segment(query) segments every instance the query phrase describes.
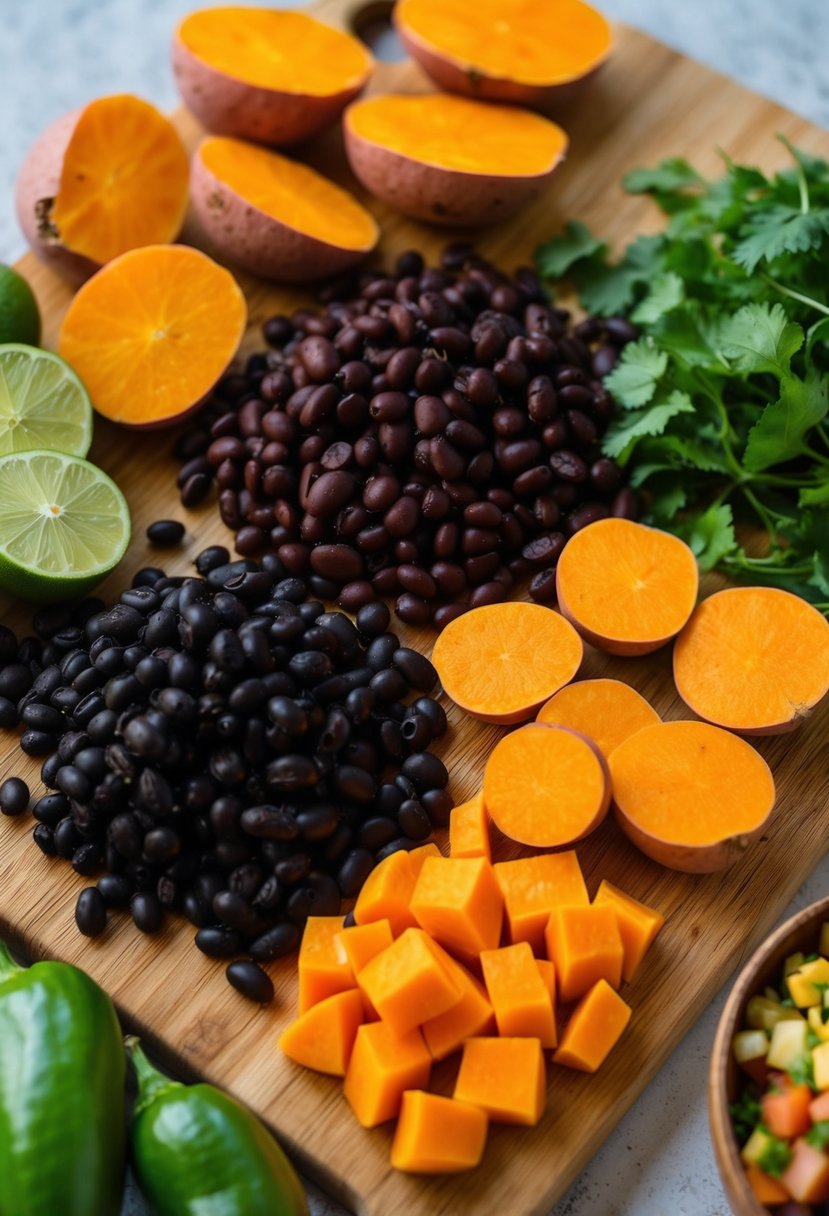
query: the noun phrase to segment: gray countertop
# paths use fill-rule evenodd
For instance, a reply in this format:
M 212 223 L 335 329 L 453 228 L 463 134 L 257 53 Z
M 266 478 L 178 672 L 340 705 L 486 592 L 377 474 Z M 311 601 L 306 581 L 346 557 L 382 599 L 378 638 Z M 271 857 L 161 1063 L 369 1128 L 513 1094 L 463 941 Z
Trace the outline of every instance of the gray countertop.
M 88 99 L 108 92 L 136 91 L 165 109 L 176 101 L 168 60 L 169 37 L 176 19 L 197 5 L 194 0 L 0 0 L 0 77 L 3 99 L 0 127 L 0 261 L 12 261 L 24 250 L 11 203 L 15 174 L 32 140 L 52 118 Z M 705 1099 L 708 1057 L 725 992 L 717 997 L 558 1206 L 552 1216 L 725 1216 L 728 1210 L 709 1145 Z M 633 24 L 786 105 L 819 124 L 829 127 L 829 2 L 825 0 L 683 0 L 605 0 L 601 6 L 610 17 Z M 829 859 L 824 859 L 785 915 L 824 895 L 829 887 Z M 312 1193 L 312 1216 L 339 1216 L 342 1210 Z M 124 1212 L 137 1216 L 145 1211 L 133 1194 Z

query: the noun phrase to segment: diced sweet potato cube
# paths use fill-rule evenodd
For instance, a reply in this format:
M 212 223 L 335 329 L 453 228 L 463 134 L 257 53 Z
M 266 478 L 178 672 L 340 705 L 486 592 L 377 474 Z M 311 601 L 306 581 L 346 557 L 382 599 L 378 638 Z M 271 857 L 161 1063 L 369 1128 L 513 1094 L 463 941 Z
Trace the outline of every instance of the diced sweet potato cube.
M 372 958 L 392 944 L 394 939 L 389 921 L 386 919 L 341 929 L 335 940 L 339 956 L 348 962 L 355 977 Z
M 432 943 L 432 947 L 462 991 L 460 1001 L 442 1014 L 423 1023 L 420 1028 L 433 1059 L 443 1059 L 462 1046 L 467 1038 L 495 1033 L 495 1019 L 491 1004 L 484 988 L 464 967 L 449 955 L 436 943 Z
M 503 901 L 490 864 L 485 858 L 458 858 L 428 857 L 424 863 L 411 900 L 411 911 L 422 928 L 447 949 L 465 956 L 475 956 L 483 950 L 496 948 L 499 943 L 503 909 Z
M 364 1127 L 372 1127 L 397 1116 L 404 1091 L 411 1089 L 424 1089 L 428 1086 L 431 1067 L 431 1057 L 418 1029 L 401 1036 L 397 1035 L 385 1022 L 363 1023 L 358 1030 L 345 1078 L 344 1093 L 358 1120 Z
M 453 808 L 450 814 L 449 830 L 450 858 L 486 857 L 491 862 L 491 844 L 489 830 L 489 817 L 484 806 L 482 793 L 478 793 L 470 800 Z
M 753 1164 L 748 1164 L 745 1168 L 747 1181 L 759 1203 L 766 1205 L 776 1205 L 785 1203 L 790 1197 L 788 1192 L 779 1180 L 765 1173 Z
M 363 997 L 358 989 L 350 989 L 327 998 L 306 1010 L 284 1031 L 279 1040 L 280 1050 L 297 1063 L 315 1070 L 337 1076 L 345 1076 L 357 1032 L 364 1019 Z
M 809 1112 L 811 1120 L 815 1123 L 825 1120 L 829 1120 L 829 1091 L 825 1091 L 811 1100 L 809 1107 Z
M 504 1036 L 521 1036 L 538 1038 L 544 1048 L 552 1049 L 556 1046 L 557 1037 L 553 1006 L 548 989 L 539 971 L 529 943 L 521 942 L 497 950 L 481 952 L 480 958 L 485 984 L 495 1014 L 499 1035 Z
M 631 1009 L 605 980 L 601 978 L 582 999 L 575 1008 L 563 1032 L 561 1042 L 553 1057 L 554 1062 L 582 1071 L 593 1072 L 601 1065 L 622 1034 L 631 1016 Z
M 418 1025 L 445 1012 L 461 999 L 462 991 L 460 985 L 449 973 L 435 953 L 423 929 L 409 928 L 389 946 L 363 967 L 356 978 L 359 986 L 381 1018 L 400 1036 Z
M 391 1163 L 394 1168 L 410 1172 L 454 1173 L 476 1167 L 482 1159 L 488 1127 L 488 1118 L 484 1111 L 473 1105 L 420 1090 L 410 1090 L 403 1094 L 401 1111 L 391 1150 Z
M 356 987 L 356 981 L 348 959 L 342 957 L 337 947 L 337 937 L 343 928 L 342 917 L 308 917 L 298 956 L 298 1012 L 303 1013 L 313 1005 L 339 992 Z
M 512 943 L 527 940 L 536 954 L 543 954 L 545 929 L 554 907 L 567 905 L 588 906 L 589 898 L 575 850 L 556 853 L 547 853 L 494 864 L 493 870 L 504 899 L 509 939 Z
M 544 959 L 536 959 L 536 966 L 548 992 L 554 1009 L 556 1001 L 556 979 L 555 966 L 551 961 Z
M 774 1136 L 785 1139 L 792 1139 L 807 1132 L 811 1125 L 809 1107 L 812 1100 L 812 1092 L 809 1086 L 805 1084 L 793 1085 L 782 1091 L 765 1093 L 761 1098 L 762 1121 Z
M 437 845 L 431 844 L 409 852 L 403 850 L 390 854 L 370 873 L 361 890 L 354 908 L 354 919 L 358 925 L 384 919 L 389 921 L 393 935 L 398 936 L 408 927 L 413 927 L 417 923 L 409 908 L 411 897 L 424 860 L 428 856 L 441 856 Z
M 600 979 L 605 979 L 613 988 L 618 988 L 621 981 L 623 958 L 623 948 L 616 915 L 611 906 L 594 906 L 584 907 L 571 906 L 555 909 L 550 918 L 545 935 L 548 957 L 555 964 L 560 998 L 564 1003 L 578 999 Z
M 594 900 L 594 905 L 607 905 L 612 907 L 616 913 L 624 952 L 622 976 L 625 981 L 631 980 L 648 949 L 664 924 L 665 917 L 656 910 L 640 902 L 603 879 Z
M 538 1122 L 543 1112 L 546 1099 L 546 1076 L 543 1054 L 539 1040 L 531 1038 L 489 1038 L 475 1037 L 467 1040 L 464 1045 L 460 1068 L 454 1091 L 454 1098 L 481 1107 L 493 1121 L 531 1126 Z
M 789 1164 L 782 1174 L 780 1180 L 792 1198 L 801 1203 L 820 1203 L 829 1199 L 829 1157 L 800 1137 L 792 1145 L 793 1155 Z

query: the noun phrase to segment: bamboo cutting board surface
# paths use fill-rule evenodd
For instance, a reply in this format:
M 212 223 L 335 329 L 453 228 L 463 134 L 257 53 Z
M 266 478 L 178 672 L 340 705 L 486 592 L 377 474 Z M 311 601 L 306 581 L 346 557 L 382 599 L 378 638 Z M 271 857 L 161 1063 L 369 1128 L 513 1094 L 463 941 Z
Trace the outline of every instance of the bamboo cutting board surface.
M 422 1179 L 393 1172 L 388 1163 L 390 1129 L 362 1130 L 353 1119 L 337 1081 L 292 1066 L 276 1049 L 277 1035 L 294 1013 L 295 960 L 271 966 L 278 997 L 269 1009 L 252 1006 L 228 987 L 221 964 L 204 958 L 192 945 L 193 927 L 178 919 L 156 937 L 143 937 L 125 916 L 112 916 L 106 934 L 92 942 L 76 933 L 72 910 L 84 881 L 65 862 L 45 860 L 31 841 L 30 817 L 0 823 L 0 931 L 31 957 L 61 958 L 83 967 L 111 993 L 127 1023 L 145 1035 L 166 1065 L 186 1079 L 204 1078 L 232 1090 L 271 1125 L 307 1173 L 356 1212 L 373 1216 L 545 1213 L 563 1193 L 724 982 L 768 929 L 829 845 L 828 703 L 796 732 L 757 743 L 774 770 L 780 799 L 768 833 L 726 876 L 693 877 L 664 870 L 634 851 L 610 820 L 578 849 L 592 894 L 603 876 L 665 912 L 668 923 L 635 982 L 624 991 L 635 1013 L 621 1044 L 594 1078 L 551 1066 L 547 1113 L 535 1130 L 492 1126 L 483 1166 L 467 1176 Z M 509 268 L 528 262 L 537 243 L 577 217 L 617 246 L 660 223 L 649 202 L 625 196 L 618 183 L 626 169 L 671 155 L 686 155 L 703 173 L 720 171 L 716 150 L 771 168 L 786 158 L 774 135 L 780 132 L 812 152 L 829 156 L 829 134 L 631 29 L 618 28 L 614 55 L 585 96 L 556 115 L 572 137 L 569 157 L 544 198 L 478 240 L 483 253 Z M 168 435 L 123 432 L 98 420 L 91 457 L 119 481 L 133 512 L 134 540 L 123 566 L 103 587 L 114 598 L 139 566 L 160 561 L 145 543 L 145 526 L 158 517 L 181 517 L 188 526 L 186 547 L 165 560 L 169 573 L 184 573 L 201 547 L 229 539 L 212 502 L 190 513 L 179 506 Z M 612 658 L 587 648 L 584 676 L 611 675 L 633 683 L 666 718 L 687 716 L 673 689 L 669 649 L 640 660 Z M 443 748 L 458 802 L 478 789 L 483 762 L 500 732 L 450 710 L 451 730 Z M 384 232 L 379 260 L 415 245 L 433 259 L 448 237 L 372 204 Z M 18 264 L 38 295 L 45 322 L 44 343 L 52 348 L 70 293 L 29 254 Z M 260 324 L 271 312 L 291 310 L 302 297 L 244 278 L 251 316 L 245 351 L 261 348 Z M 425 91 L 430 85 L 412 63 L 379 64 L 371 90 Z M 12 736 L 3 736 L 0 775 L 23 774 L 36 792 L 38 766 L 21 755 Z M 315 162 L 347 181 L 338 139 L 332 134 L 313 151 Z M 27 610 L 4 601 L 1 618 L 26 633 Z M 430 653 L 433 633 L 400 627 L 406 641 Z M 332 22 L 348 18 L 348 5 L 330 0 L 316 7 Z M 436 1070 L 437 1087 L 450 1093 L 455 1067 L 449 1063 Z M 189 143 L 199 135 L 193 120 L 182 114 L 177 119 Z M 718 584 L 709 575 L 702 584 L 708 592 Z

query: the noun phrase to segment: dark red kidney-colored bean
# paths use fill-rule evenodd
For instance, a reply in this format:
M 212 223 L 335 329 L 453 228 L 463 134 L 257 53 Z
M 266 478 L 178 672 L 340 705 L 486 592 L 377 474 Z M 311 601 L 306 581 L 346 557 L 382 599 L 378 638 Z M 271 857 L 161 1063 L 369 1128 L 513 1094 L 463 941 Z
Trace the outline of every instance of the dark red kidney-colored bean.
M 211 479 L 206 473 L 195 473 L 190 476 L 181 488 L 180 497 L 182 504 L 188 508 L 193 508 L 205 499 L 211 488 Z
M 583 445 L 589 447 L 596 444 L 598 437 L 598 432 L 595 422 L 586 414 L 579 410 L 569 409 L 566 414 L 567 421 L 571 435 Z
M 373 435 L 365 435 L 356 441 L 354 445 L 354 458 L 355 462 L 360 468 L 365 469 L 373 467 L 377 461 L 379 456 L 379 445 L 376 439 Z
M 574 505 L 578 499 L 579 495 L 579 490 L 576 484 L 563 482 L 553 487 L 551 495 L 561 508 L 565 509 Z
M 432 485 L 425 492 L 421 505 L 421 515 L 424 519 L 434 522 L 444 519 L 450 510 L 450 500 L 445 491 Z
M 545 447 L 549 450 L 555 450 L 561 448 L 568 438 L 568 427 L 565 417 L 559 417 L 545 425 L 542 431 L 542 441 Z
M 447 426 L 444 432 L 447 440 L 455 447 L 463 451 L 477 452 L 484 446 L 486 439 L 484 432 L 469 422 L 454 418 Z
M 395 561 L 401 564 L 412 564 L 417 562 L 418 558 L 418 548 L 414 541 L 410 539 L 402 538 L 395 540 L 392 551 Z
M 556 599 L 556 579 L 555 568 L 540 571 L 534 575 L 529 585 L 529 595 L 533 601 L 546 604 L 554 603 Z
M 533 378 L 528 386 L 527 395 L 527 412 L 530 419 L 539 426 L 551 420 L 555 416 L 557 409 L 557 401 L 556 392 L 548 375 L 540 375 Z
M 417 430 L 427 438 L 437 436 L 452 420 L 452 413 L 440 396 L 426 394 L 418 397 L 414 405 L 414 419 Z
M 452 621 L 456 619 L 468 610 L 468 604 L 457 602 L 437 606 L 434 611 L 433 616 L 433 623 L 436 629 L 440 631 L 444 628 Z
M 470 401 L 477 406 L 486 407 L 493 407 L 499 399 L 499 387 L 495 376 L 489 368 L 483 367 L 478 367 L 471 372 L 467 380 L 466 391 Z
M 593 353 L 592 360 L 592 371 L 597 378 L 602 379 L 610 374 L 616 366 L 619 356 L 618 348 L 607 344 L 598 347 Z
M 539 464 L 528 469 L 515 478 L 513 485 L 514 492 L 518 497 L 525 498 L 535 497 L 547 490 L 552 481 L 553 474 L 548 465 Z
M 392 423 L 397 422 L 407 418 L 411 410 L 411 401 L 405 392 L 388 390 L 376 394 L 369 400 L 369 415 L 378 422 Z
M 508 592 L 501 582 L 493 580 L 482 584 L 472 590 L 469 597 L 469 603 L 470 609 L 502 602 L 507 598 Z
M 300 524 L 300 535 L 301 539 L 311 545 L 315 545 L 323 542 L 327 533 L 327 526 L 324 520 L 318 517 L 306 513 L 303 517 Z
M 421 361 L 421 353 L 416 347 L 409 345 L 399 349 L 393 354 L 386 367 L 385 375 L 391 388 L 396 390 L 407 389 L 412 386 L 415 373 Z M 411 315 L 408 310 L 404 310 L 410 318 Z
M 399 589 L 399 585 L 397 577 L 397 571 L 395 566 L 389 566 L 379 570 L 371 576 L 371 585 L 378 596 L 383 596 L 395 594 Z
M 496 552 L 488 552 L 477 556 L 467 558 L 463 564 L 463 570 L 470 585 L 475 586 L 490 580 L 500 565 L 500 555 Z
M 359 503 L 349 503 L 338 513 L 335 525 L 338 536 L 351 538 L 355 536 L 367 526 L 370 517 L 368 512 Z
M 328 338 L 317 335 L 303 338 L 297 347 L 297 354 L 312 380 L 320 384 L 326 384 L 331 380 L 340 368 L 341 362 L 339 354 L 333 343 Z
M 353 449 L 351 444 L 343 440 L 338 440 L 329 446 L 323 453 L 320 459 L 323 468 L 329 471 L 337 471 L 345 469 L 351 462 L 353 457 Z
M 420 567 L 405 563 L 398 564 L 397 575 L 400 586 L 404 591 L 408 591 L 424 599 L 433 599 L 437 593 L 437 588 L 434 580 L 428 572 Z
M 296 425 L 290 417 L 282 411 L 272 410 L 264 414 L 262 420 L 262 432 L 268 439 L 286 444 L 290 444 L 293 440 L 296 433 Z
M 548 495 L 543 495 L 536 498 L 533 504 L 533 514 L 539 527 L 547 531 L 554 529 L 559 521 L 560 517 L 560 509 L 555 499 Z
M 388 317 L 396 332 L 398 339 L 401 343 L 411 343 L 417 335 L 417 323 L 414 313 L 402 303 L 396 302 L 389 307 Z M 418 350 L 415 371 L 419 364 L 420 355 Z
M 451 481 L 459 479 L 463 476 L 467 462 L 463 456 L 442 434 L 430 439 L 430 457 L 432 466 L 436 474 L 443 479 Z
M 566 543 L 566 538 L 562 532 L 553 532 L 535 538 L 526 544 L 521 551 L 522 558 L 534 567 L 553 565 L 557 562 Z
M 353 613 L 364 607 L 373 603 L 376 599 L 376 593 L 370 582 L 363 580 L 354 580 L 349 582 L 341 589 L 337 602 L 345 611 Z
M 590 468 L 590 482 L 598 492 L 603 494 L 612 493 L 620 484 L 622 475 L 618 465 L 611 459 L 601 456 Z
M 339 582 L 345 583 L 360 579 L 364 570 L 363 562 L 358 552 L 349 546 L 342 544 L 321 544 L 314 547 L 311 552 L 311 566 L 315 573 Z
M 629 487 L 624 487 L 615 495 L 611 504 L 611 513 L 612 517 L 634 520 L 638 519 L 639 507 L 637 496 Z
M 562 449 L 551 454 L 548 462 L 554 474 L 563 481 L 578 484 L 587 480 L 589 472 L 588 467 L 582 458 L 570 450 Z
M 638 327 L 623 317 L 611 317 L 603 320 L 603 328 L 609 339 L 615 345 L 624 345 L 629 342 L 634 341 L 641 335 Z
M 406 537 L 416 529 L 420 519 L 420 506 L 414 498 L 405 495 L 388 508 L 383 519 L 383 525 L 390 536 L 395 537 Z
M 445 561 L 439 561 L 430 566 L 430 573 L 437 586 L 444 595 L 451 597 L 457 597 L 466 588 L 467 578 L 461 566 Z
M 355 537 L 355 543 L 362 552 L 372 553 L 379 552 L 387 548 L 391 542 L 391 538 L 383 525 L 377 524 L 361 529 Z
M 365 362 L 358 360 L 350 360 L 342 364 L 334 379 L 344 394 L 363 393 L 369 388 L 371 381 L 371 371 Z
M 461 552 L 466 556 L 474 556 L 492 552 L 498 547 L 500 539 L 497 531 L 470 527 L 465 527 L 461 537 Z
M 457 550 L 460 537 L 460 530 L 457 524 L 453 522 L 447 522 L 440 525 L 436 531 L 433 542 L 433 551 L 436 558 L 443 560 L 451 558 Z
M 472 527 L 488 529 L 497 529 L 503 521 L 503 513 L 494 503 L 486 501 L 478 501 L 465 507 L 463 513 L 464 522 Z
M 457 507 L 462 509 L 478 499 L 478 492 L 475 487 L 465 481 L 444 481 L 443 484 L 445 491 L 452 502 Z
M 598 502 L 588 502 L 583 504 L 570 514 L 566 523 L 567 530 L 571 535 L 592 523 L 610 516 L 610 509 L 606 504 Z
M 350 393 L 340 399 L 336 407 L 336 420 L 342 426 L 350 428 L 360 426 L 368 418 L 368 400 L 362 393 Z
M 426 600 L 414 595 L 409 592 L 405 592 L 397 598 L 395 605 L 396 612 L 400 619 L 409 624 L 416 625 L 426 625 L 432 617 L 432 610 L 430 605 Z
M 226 435 L 213 441 L 207 450 L 206 457 L 211 466 L 215 468 L 225 460 L 242 460 L 246 454 L 243 441 L 238 437 L 231 435 Z
M 336 515 L 343 506 L 351 500 L 356 488 L 356 480 L 353 475 L 343 470 L 323 472 L 315 481 L 308 492 L 305 509 L 312 515 L 325 518 Z
M 309 545 L 296 542 L 291 542 L 279 546 L 278 555 L 288 573 L 300 575 L 306 573 L 310 565 L 310 557 L 311 549 Z
M 368 510 L 378 512 L 386 512 L 398 499 L 401 492 L 400 482 L 392 474 L 388 473 L 369 478 L 363 489 L 362 498 L 363 504 Z

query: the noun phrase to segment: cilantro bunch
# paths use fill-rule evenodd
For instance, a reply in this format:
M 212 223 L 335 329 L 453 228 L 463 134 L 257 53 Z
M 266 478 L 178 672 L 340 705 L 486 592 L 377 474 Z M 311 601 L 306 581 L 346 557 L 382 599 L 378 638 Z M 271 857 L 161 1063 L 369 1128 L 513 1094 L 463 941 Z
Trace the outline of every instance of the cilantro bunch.
M 734 577 L 790 589 L 829 613 L 829 231 L 829 165 L 783 142 L 793 158 L 793 167 L 768 177 L 755 168 L 725 160 L 724 176 L 706 181 L 684 159 L 669 159 L 654 169 L 634 169 L 623 181 L 629 193 L 650 195 L 669 219 L 662 234 L 637 237 L 618 261 L 611 261 L 606 246 L 577 221 L 536 252 L 538 269 L 549 279 L 570 278 L 586 311 L 596 316 L 626 315 L 640 327 L 643 336 L 624 348 L 619 363 L 605 381 L 620 408 L 603 441 L 604 452 L 626 467 L 631 486 L 644 490 L 649 520 L 686 538 L 704 570 L 718 566 Z M 769 540 L 759 554 L 745 551 L 734 525 L 741 519 L 762 526 Z

